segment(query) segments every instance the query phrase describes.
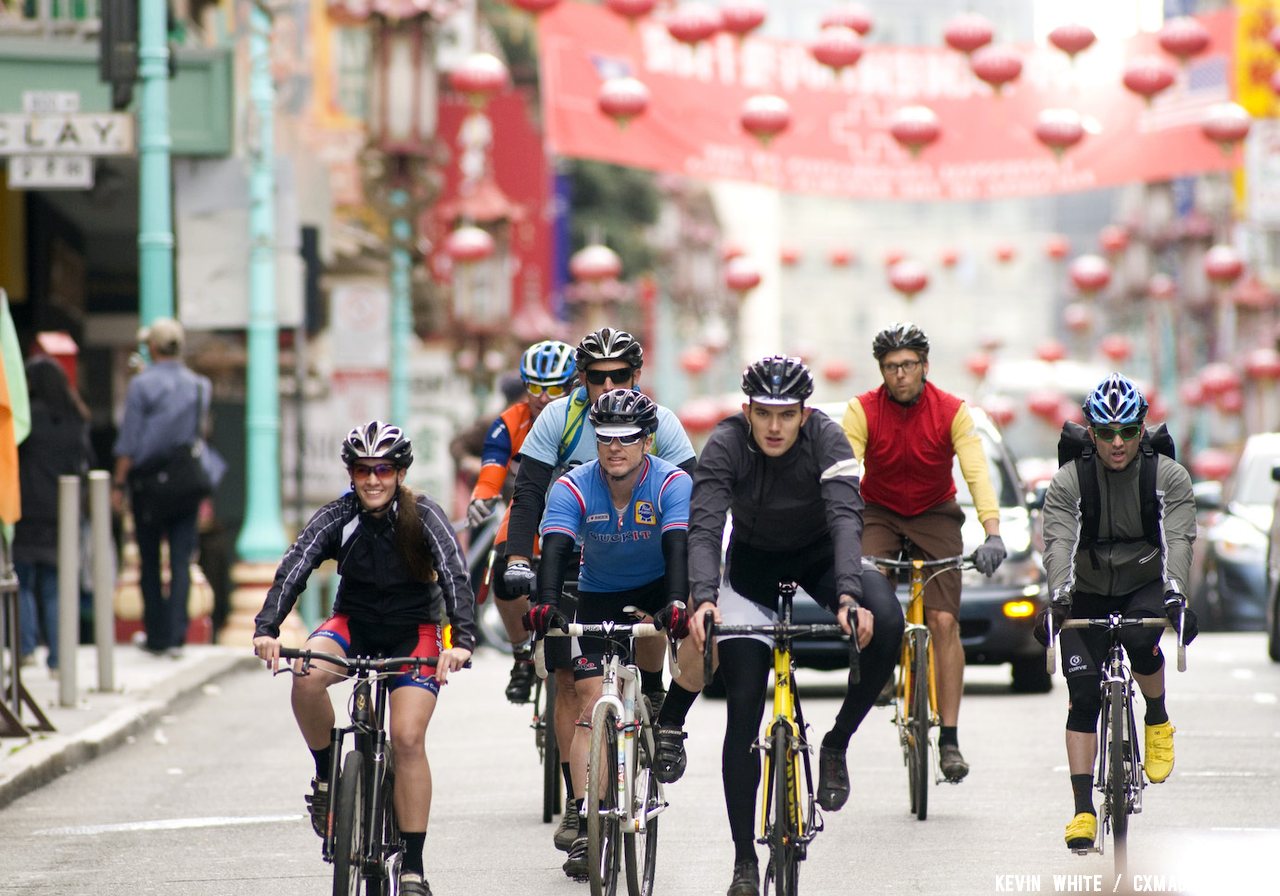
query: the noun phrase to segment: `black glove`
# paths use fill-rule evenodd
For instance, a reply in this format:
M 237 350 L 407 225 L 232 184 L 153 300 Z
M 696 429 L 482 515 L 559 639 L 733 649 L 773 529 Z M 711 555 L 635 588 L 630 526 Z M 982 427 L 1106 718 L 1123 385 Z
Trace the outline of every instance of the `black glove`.
M 1169 592 L 1165 594 L 1164 606 L 1165 612 L 1176 632 L 1180 615 L 1182 619 L 1183 633 L 1183 644 L 1188 646 L 1198 634 L 1198 616 L 1192 609 L 1186 607 L 1184 596 L 1176 592 Z
M 485 499 L 481 498 L 473 499 L 467 507 L 467 523 L 472 527 L 478 526 L 491 516 L 498 501 L 497 497 Z
M 1064 602 L 1054 601 L 1037 615 L 1037 620 L 1032 634 L 1041 645 L 1048 647 L 1048 635 L 1047 630 L 1048 620 L 1052 619 L 1053 628 L 1056 635 L 1060 634 L 1063 623 L 1068 619 L 1070 612 L 1070 605 Z
M 524 561 L 508 564 L 503 574 L 503 582 L 509 594 L 514 597 L 532 595 L 535 584 L 535 575 L 529 564 Z
M 565 618 L 554 604 L 548 603 L 533 604 L 522 618 L 523 627 L 539 636 L 544 636 L 552 628 L 564 628 L 567 624 Z
M 684 603 L 680 601 L 671 601 L 654 615 L 654 622 L 658 628 L 667 630 L 672 638 L 682 639 L 688 636 L 690 615 Z
M 1001 564 L 1007 555 L 1001 536 L 994 534 L 987 537 L 984 543 L 975 550 L 973 557 L 975 568 L 986 576 L 991 576 Z

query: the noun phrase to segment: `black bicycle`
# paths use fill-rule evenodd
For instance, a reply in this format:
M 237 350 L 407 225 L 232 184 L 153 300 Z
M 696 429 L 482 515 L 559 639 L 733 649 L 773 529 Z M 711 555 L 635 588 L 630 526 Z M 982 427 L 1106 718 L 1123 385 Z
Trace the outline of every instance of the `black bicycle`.
M 310 675 L 316 663 L 326 663 L 338 669 L 321 668 L 316 671 L 355 679 L 349 702 L 349 725 L 333 728 L 329 806 L 322 846 L 322 858 L 334 865 L 333 896 L 358 896 L 362 880 L 366 896 L 392 896 L 398 887 L 402 848 L 394 810 L 394 762 L 386 725 L 390 692 L 389 681 L 409 668 L 435 667 L 437 657 L 348 657 L 303 649 L 281 648 L 281 659 L 302 661 L 290 670 L 295 675 Z M 353 749 L 342 755 L 347 734 L 353 737 Z
M 563 787 L 561 781 L 560 757 L 555 730 L 555 714 L 556 686 L 554 674 L 545 679 L 535 678 L 532 700 L 533 709 L 530 724 L 535 736 L 535 744 L 541 761 L 543 793 L 542 818 L 543 823 L 551 823 L 561 810 Z

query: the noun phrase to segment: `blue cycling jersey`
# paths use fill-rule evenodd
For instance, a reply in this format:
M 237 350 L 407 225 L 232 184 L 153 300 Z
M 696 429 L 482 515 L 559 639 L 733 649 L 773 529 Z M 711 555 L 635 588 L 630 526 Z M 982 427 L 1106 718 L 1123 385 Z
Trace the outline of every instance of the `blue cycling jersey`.
M 666 568 L 661 543 L 663 532 L 687 529 L 692 481 L 688 474 L 663 459 L 647 454 L 628 503 L 621 511 L 615 508 L 599 462 L 594 460 L 572 469 L 556 480 L 549 493 L 540 531 L 543 536 L 553 532 L 573 537 L 583 546 L 578 589 L 589 592 L 616 592 L 636 588 L 662 578 Z

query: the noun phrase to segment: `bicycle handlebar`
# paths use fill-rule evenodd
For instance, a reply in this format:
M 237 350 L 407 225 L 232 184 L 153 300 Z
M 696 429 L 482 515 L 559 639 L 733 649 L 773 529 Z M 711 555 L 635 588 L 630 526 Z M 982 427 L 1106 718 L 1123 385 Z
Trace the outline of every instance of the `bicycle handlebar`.
M 616 622 L 586 623 L 569 623 L 548 630 L 545 635 L 535 639 L 534 660 L 536 672 L 539 678 L 545 679 L 548 671 L 545 662 L 545 637 L 601 637 L 611 640 L 616 640 L 624 637 L 639 638 L 662 636 L 668 638 L 668 658 L 669 668 L 673 679 L 680 676 L 680 668 L 676 657 L 675 640 L 668 637 L 668 631 L 649 622 L 620 623 Z
M 370 672 L 375 673 L 398 672 L 402 666 L 435 667 L 439 657 L 373 657 L 357 656 L 351 657 L 312 650 L 281 647 L 279 654 L 279 658 L 289 660 L 302 659 L 304 674 L 314 661 L 323 661 L 340 667 L 350 672 Z M 465 668 L 471 668 L 471 661 L 467 660 L 464 664 Z
M 713 673 L 712 645 L 715 635 L 766 635 L 776 639 L 834 635 L 845 637 L 843 630 L 838 624 L 822 623 L 811 623 L 805 624 L 776 622 L 767 624 L 740 624 L 736 625 L 716 624 L 712 616 L 708 613 L 704 618 L 704 638 L 703 657 L 704 683 L 709 683 Z M 850 657 L 850 684 L 857 684 L 860 680 L 860 670 L 859 651 L 856 634 L 856 619 L 851 619 L 851 625 L 855 634 L 848 636 Z
M 898 571 L 909 571 L 918 567 L 922 569 L 950 568 L 963 569 L 973 568 L 973 554 L 969 554 L 931 560 L 915 559 L 892 559 L 868 555 L 864 555 L 863 560 L 877 566 Z
M 1166 628 L 1174 631 L 1178 634 L 1177 655 L 1177 668 L 1179 672 L 1186 672 L 1186 646 L 1183 642 L 1182 624 L 1176 626 L 1166 617 L 1127 617 L 1115 616 L 1066 619 L 1060 629 L 1103 628 L 1110 631 L 1122 628 L 1136 627 L 1145 628 Z M 1048 643 L 1046 647 L 1046 670 L 1050 675 L 1054 674 L 1056 663 L 1056 647 L 1057 639 L 1053 624 L 1053 616 L 1049 614 L 1046 620 L 1046 631 Z

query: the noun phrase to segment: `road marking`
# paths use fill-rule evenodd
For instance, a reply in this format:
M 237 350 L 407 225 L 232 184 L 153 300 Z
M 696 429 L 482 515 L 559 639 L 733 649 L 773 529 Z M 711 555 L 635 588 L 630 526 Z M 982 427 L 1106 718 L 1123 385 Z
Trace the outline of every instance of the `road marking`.
M 1253 698 L 1256 703 L 1268 705 L 1273 705 L 1277 703 L 1277 697 L 1276 693 L 1262 692 L 1255 693 Z
M 1180 772 L 1178 777 L 1234 777 L 1238 778 L 1257 777 L 1264 777 L 1263 773 L 1251 771 L 1190 771 L 1188 772 Z M 1270 774 L 1264 776 L 1270 777 Z
M 298 814 L 245 817 L 215 817 L 166 819 L 138 822 L 43 829 L 33 832 L 38 835 L 89 836 L 107 833 L 172 830 L 258 824 L 271 824 L 301 820 L 306 816 Z

